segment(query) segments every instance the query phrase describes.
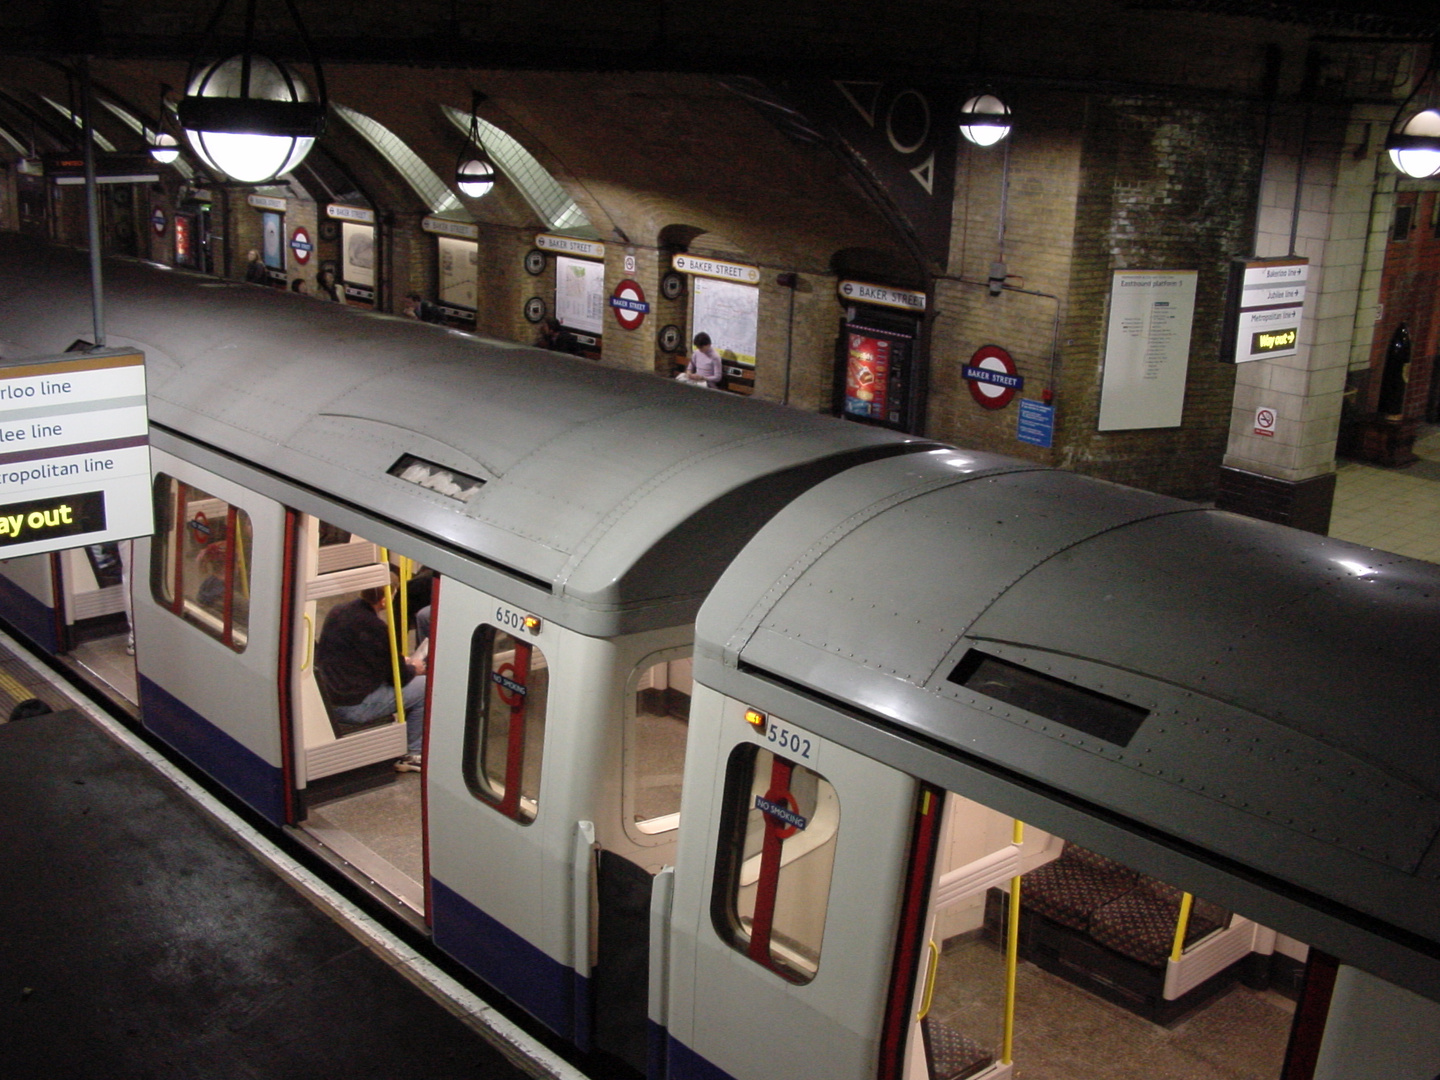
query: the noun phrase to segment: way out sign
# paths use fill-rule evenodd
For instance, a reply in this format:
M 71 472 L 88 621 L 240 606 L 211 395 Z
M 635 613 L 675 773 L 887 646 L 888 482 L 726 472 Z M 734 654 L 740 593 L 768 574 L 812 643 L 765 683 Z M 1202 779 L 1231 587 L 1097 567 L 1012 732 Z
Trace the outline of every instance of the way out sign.
M 8 558 L 151 534 L 153 530 L 144 355 L 129 350 L 103 350 L 79 355 L 13 361 L 0 366 L 0 558 Z

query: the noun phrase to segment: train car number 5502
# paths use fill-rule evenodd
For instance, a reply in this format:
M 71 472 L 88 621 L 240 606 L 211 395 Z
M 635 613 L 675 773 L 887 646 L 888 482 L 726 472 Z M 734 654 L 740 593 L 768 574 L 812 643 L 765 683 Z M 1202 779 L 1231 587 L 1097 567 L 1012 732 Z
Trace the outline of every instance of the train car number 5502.
M 802 762 L 813 768 L 818 764 L 819 742 L 814 737 L 787 727 L 772 720 L 767 727 L 765 739 L 775 751 L 785 757 L 795 761 Z

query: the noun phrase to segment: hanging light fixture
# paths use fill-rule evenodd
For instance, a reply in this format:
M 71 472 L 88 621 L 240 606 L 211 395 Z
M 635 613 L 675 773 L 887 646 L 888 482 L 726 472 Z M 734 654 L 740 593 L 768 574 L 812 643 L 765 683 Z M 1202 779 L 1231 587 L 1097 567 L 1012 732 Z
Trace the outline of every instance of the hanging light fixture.
M 179 121 L 192 148 L 214 171 L 241 183 L 262 184 L 298 167 L 324 129 L 327 103 L 323 74 L 293 0 L 284 0 L 308 54 L 315 76 L 318 100 L 312 99 L 309 88 L 281 63 L 253 49 L 256 0 L 246 0 L 245 38 L 240 54 L 206 64 L 192 62 L 185 96 L 178 108 Z M 221 0 L 209 30 L 217 27 L 229 0 Z
M 170 87 L 162 83 L 156 121 L 156 127 L 151 137 L 150 154 L 158 164 L 171 164 L 179 158 L 179 143 L 175 136 L 166 131 L 166 125 Z
M 477 91 L 472 93 L 472 103 L 470 125 L 465 144 L 461 150 L 456 164 L 455 183 L 461 193 L 471 198 L 482 198 L 493 188 L 496 175 L 494 166 L 484 148 L 479 129 L 478 107 L 485 99 L 485 95 Z
M 987 147 L 995 144 L 1004 139 L 1010 132 L 1010 109 L 994 94 L 986 92 L 970 98 L 961 108 L 960 130 L 965 139 L 978 146 Z
M 1440 174 L 1440 71 L 1437 67 L 1440 51 L 1440 36 L 1431 46 L 1429 63 L 1412 93 L 1401 106 L 1392 121 L 1385 145 L 1392 162 L 1399 171 L 1412 178 L 1420 179 Z

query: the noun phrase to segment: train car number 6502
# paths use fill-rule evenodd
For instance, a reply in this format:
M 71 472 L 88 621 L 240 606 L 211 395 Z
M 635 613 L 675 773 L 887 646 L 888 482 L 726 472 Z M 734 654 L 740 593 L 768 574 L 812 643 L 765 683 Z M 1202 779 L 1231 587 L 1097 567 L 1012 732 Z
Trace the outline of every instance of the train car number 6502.
M 495 615 L 495 621 L 499 626 L 508 630 L 517 631 L 523 629 L 525 625 L 525 617 L 523 613 L 504 606 L 498 606 Z

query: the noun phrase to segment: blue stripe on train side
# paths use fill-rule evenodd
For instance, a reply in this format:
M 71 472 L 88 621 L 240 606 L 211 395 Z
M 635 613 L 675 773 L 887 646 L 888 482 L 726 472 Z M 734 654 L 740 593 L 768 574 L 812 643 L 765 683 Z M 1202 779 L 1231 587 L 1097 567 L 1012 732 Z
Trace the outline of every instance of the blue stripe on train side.
M 671 1036 L 668 1040 L 668 1069 L 667 1080 L 736 1080 L 729 1073 L 713 1064 Z
M 587 983 L 570 969 L 494 919 L 444 883 L 431 878 L 432 936 L 436 945 L 513 1002 L 525 1009 L 557 1034 L 571 1039 L 576 982 Z
M 56 655 L 59 645 L 56 639 L 55 610 L 7 578 L 0 576 L 0 615 L 23 637 L 47 654 Z
M 187 705 L 141 674 L 138 681 L 143 726 L 275 825 L 285 825 L 283 774 L 279 767 L 271 765 Z

